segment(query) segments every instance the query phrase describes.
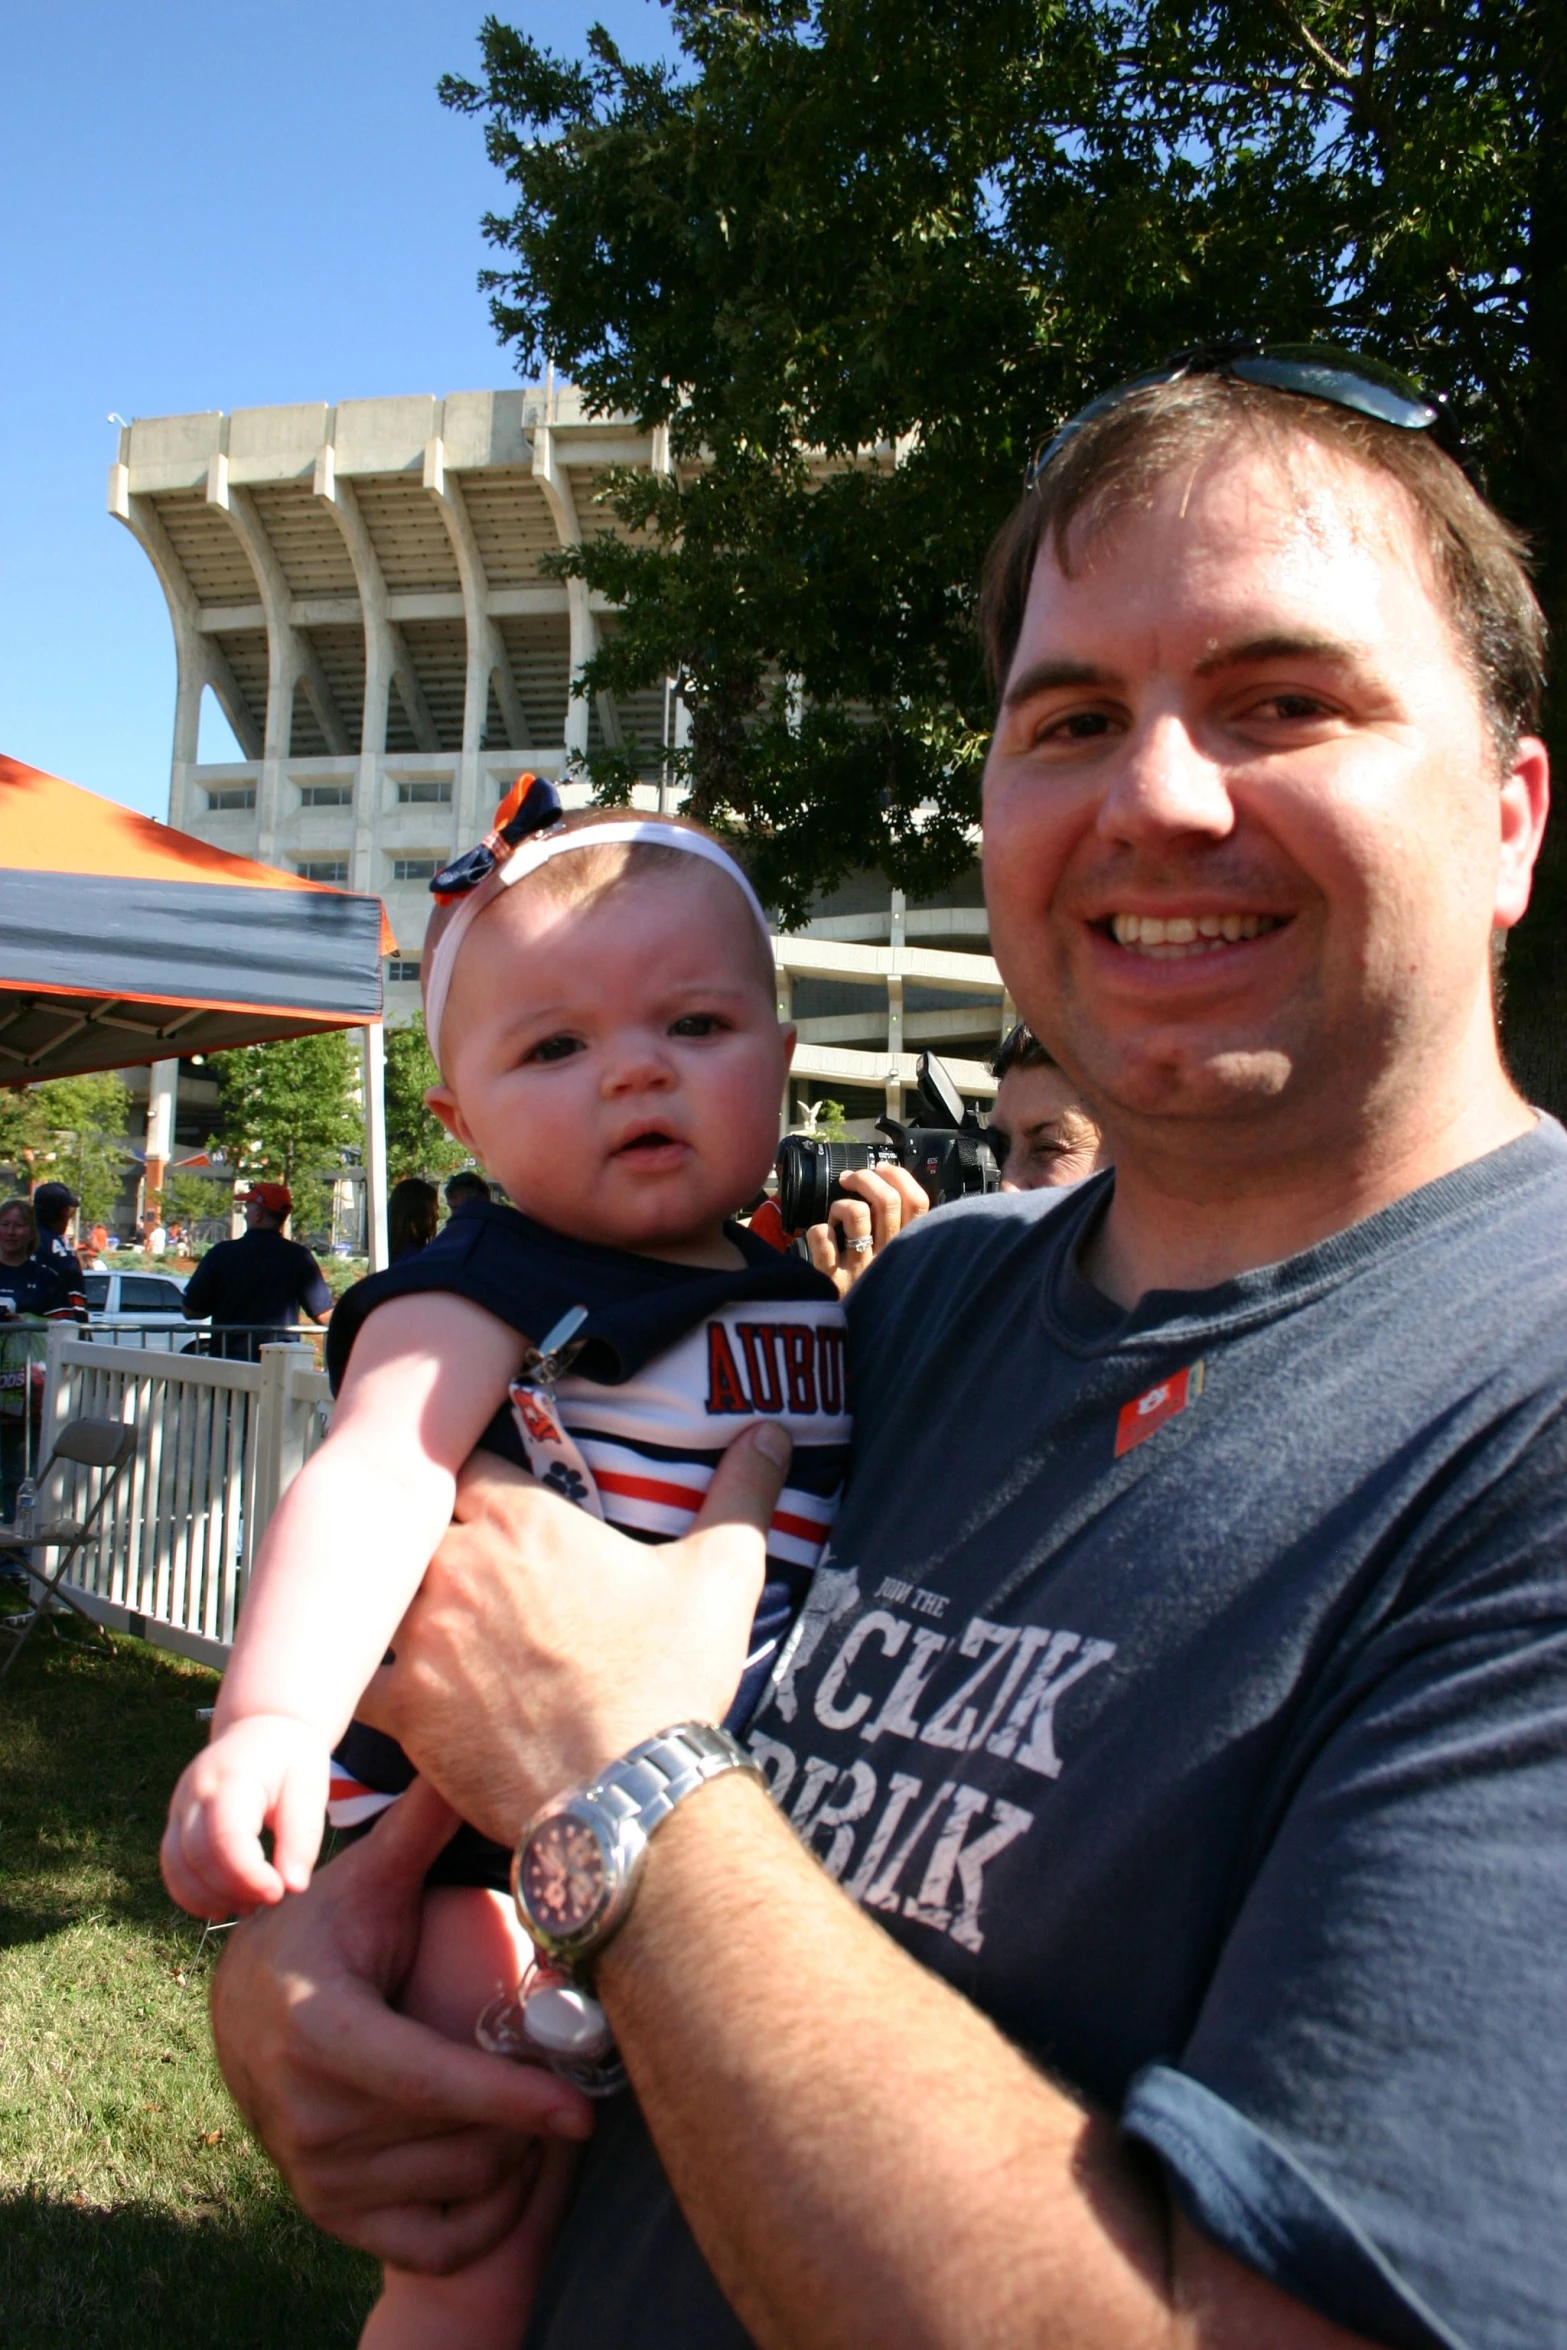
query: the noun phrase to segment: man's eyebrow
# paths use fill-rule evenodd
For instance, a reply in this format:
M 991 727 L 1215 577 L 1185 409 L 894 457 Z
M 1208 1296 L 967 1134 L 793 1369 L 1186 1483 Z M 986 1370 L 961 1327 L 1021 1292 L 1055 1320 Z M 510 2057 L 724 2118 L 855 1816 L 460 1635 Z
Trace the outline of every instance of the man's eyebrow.
M 1304 659 L 1341 668 L 1360 667 L 1364 658 L 1361 648 L 1348 640 L 1311 633 L 1280 632 L 1240 641 L 1215 649 L 1194 665 L 1193 674 L 1203 679 L 1228 669 L 1266 664 L 1278 660 Z
M 1121 682 L 1117 674 L 1092 663 L 1047 659 L 1032 664 L 1008 684 L 1003 696 L 1003 708 L 1012 709 L 1043 693 L 1064 688 L 1090 686 L 1115 686 Z

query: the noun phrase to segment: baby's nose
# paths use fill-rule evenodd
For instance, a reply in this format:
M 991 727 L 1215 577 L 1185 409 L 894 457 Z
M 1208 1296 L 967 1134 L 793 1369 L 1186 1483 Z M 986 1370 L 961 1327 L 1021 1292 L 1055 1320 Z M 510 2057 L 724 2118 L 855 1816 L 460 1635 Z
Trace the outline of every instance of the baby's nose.
M 606 1091 L 615 1094 L 666 1089 L 675 1081 L 672 1059 L 654 1039 L 629 1039 L 606 1059 L 604 1083 Z

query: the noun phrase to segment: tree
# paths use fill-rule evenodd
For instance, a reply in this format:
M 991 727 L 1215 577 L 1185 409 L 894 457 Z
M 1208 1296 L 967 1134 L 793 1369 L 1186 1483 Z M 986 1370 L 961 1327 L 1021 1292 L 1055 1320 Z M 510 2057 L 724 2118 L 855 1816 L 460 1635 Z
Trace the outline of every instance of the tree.
M 527 371 L 550 359 L 598 405 L 670 427 L 671 473 L 613 479 L 584 544 L 558 561 L 622 609 L 585 689 L 631 689 L 676 676 L 692 715 L 690 748 L 672 755 L 694 814 L 745 829 L 760 887 L 787 914 L 854 865 L 878 863 L 910 889 L 931 888 L 968 862 L 989 710 L 971 625 L 979 561 L 1038 440 L 1096 390 L 1190 341 L 1248 334 L 1362 345 L 1446 392 L 1504 510 L 1534 535 L 1543 601 L 1560 632 L 1567 616 L 1567 49 L 1543 0 L 674 0 L 675 67 L 630 65 L 600 29 L 576 63 L 487 18 L 479 83 L 448 76 L 445 101 L 485 118 L 488 150 L 515 190 L 515 209 L 484 224 L 505 265 L 489 275 L 496 324 Z M 1553 846 L 1511 962 L 1510 1037 L 1527 1083 L 1567 1104 L 1567 983 L 1557 946 L 1567 897 L 1567 853 Z M 595 758 L 600 796 L 622 798 L 649 745 Z
M 19 1087 L 0 1090 L 0 1167 L 15 1184 L 28 1185 L 34 1154 L 44 1141 L 45 1126 L 36 1088 Z
M 439 1082 L 439 1073 L 428 1048 L 422 1017 L 416 1014 L 410 1023 L 387 1029 L 385 1041 L 385 1100 L 388 1172 L 392 1182 L 414 1175 L 434 1182 L 472 1163 L 471 1154 L 451 1136 L 424 1104 L 425 1091 Z
M 800 1123 L 796 1130 L 818 1140 L 833 1141 L 852 1139 L 851 1131 L 844 1104 L 831 1098 L 823 1098 L 802 1105 Z
M 233 1186 L 230 1180 L 185 1169 L 173 1169 L 166 1175 L 161 1195 L 161 1209 L 167 1222 L 181 1224 L 194 1240 L 203 1226 L 208 1228 L 206 1238 L 213 1237 L 212 1227 L 221 1227 L 220 1237 L 226 1236 L 232 1208 Z
M 362 1128 L 357 1096 L 359 1061 L 353 1042 L 343 1030 L 249 1046 L 212 1056 L 209 1065 L 218 1082 L 226 1151 L 240 1176 L 284 1182 L 293 1194 L 295 1230 L 319 1231 L 330 1224 L 330 1193 L 324 1177 L 343 1164 L 346 1151 L 360 1139 Z
M 12 1168 L 18 1180 L 33 1186 L 48 1180 L 64 1181 L 79 1196 L 81 1223 L 109 1222 L 115 1212 L 131 1155 L 126 1142 L 131 1109 L 128 1086 L 118 1073 L 107 1072 L 59 1079 L 0 1094 L 0 1163 Z

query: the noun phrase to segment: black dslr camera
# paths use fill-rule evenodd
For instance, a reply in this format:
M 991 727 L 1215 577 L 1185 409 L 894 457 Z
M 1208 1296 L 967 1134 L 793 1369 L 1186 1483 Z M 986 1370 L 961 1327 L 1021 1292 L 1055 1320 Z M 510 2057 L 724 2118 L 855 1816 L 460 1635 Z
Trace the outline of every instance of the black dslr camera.
M 785 1230 L 793 1232 L 827 1220 L 830 1203 L 845 1196 L 840 1177 L 851 1170 L 897 1163 L 912 1172 L 934 1205 L 998 1189 L 1000 1171 L 989 1136 L 972 1111 L 966 1109 L 948 1072 L 938 1057 L 922 1053 L 916 1064 L 919 1117 L 911 1127 L 885 1117 L 876 1122 L 887 1142 L 836 1142 L 791 1135 L 781 1143 L 777 1161 L 779 1214 Z

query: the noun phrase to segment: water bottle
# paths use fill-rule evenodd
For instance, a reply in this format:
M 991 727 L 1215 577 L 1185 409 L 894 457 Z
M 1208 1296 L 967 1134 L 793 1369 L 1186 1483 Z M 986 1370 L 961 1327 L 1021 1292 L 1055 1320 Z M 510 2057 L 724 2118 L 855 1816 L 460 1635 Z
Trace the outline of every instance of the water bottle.
M 31 1541 L 34 1531 L 36 1508 L 36 1483 L 31 1477 L 24 1477 L 17 1490 L 16 1505 L 16 1530 L 23 1543 Z

